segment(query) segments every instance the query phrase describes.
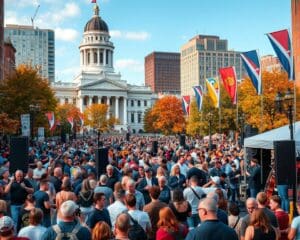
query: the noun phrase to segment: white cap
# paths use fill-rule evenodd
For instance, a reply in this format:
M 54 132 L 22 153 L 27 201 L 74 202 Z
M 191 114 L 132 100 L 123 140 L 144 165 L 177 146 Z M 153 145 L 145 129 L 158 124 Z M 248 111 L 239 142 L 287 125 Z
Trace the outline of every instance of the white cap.
M 67 217 L 69 217 L 73 216 L 76 211 L 79 207 L 78 206 L 74 201 L 70 200 L 63 202 L 61 206 L 60 207 L 60 211 L 62 215 L 62 216 Z
M 211 176 L 211 180 L 216 184 L 220 184 L 220 177 L 216 176 L 212 177 Z

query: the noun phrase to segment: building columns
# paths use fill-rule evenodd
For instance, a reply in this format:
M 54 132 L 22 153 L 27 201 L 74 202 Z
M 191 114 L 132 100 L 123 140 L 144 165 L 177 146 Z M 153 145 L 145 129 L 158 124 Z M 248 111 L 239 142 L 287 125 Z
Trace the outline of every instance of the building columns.
M 107 100 L 106 104 L 108 105 L 107 114 L 106 118 L 109 119 L 109 114 L 110 116 L 109 112 L 110 108 L 110 97 L 107 96 Z
M 117 118 L 118 120 L 119 116 L 119 97 L 115 97 L 115 118 Z
M 127 125 L 127 98 L 123 97 L 123 112 L 124 110 L 123 115 L 124 113 L 123 118 L 123 124 L 126 125 Z

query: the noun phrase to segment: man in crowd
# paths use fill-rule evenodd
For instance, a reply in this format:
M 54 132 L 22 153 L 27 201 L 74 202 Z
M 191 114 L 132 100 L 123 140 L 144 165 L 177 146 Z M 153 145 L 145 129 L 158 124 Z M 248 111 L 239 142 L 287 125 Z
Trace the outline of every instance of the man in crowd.
M 107 209 L 105 207 L 105 196 L 104 194 L 100 192 L 101 193 L 95 193 L 94 196 L 94 201 L 95 207 L 94 209 L 89 216 L 87 221 L 87 225 L 88 225 L 90 229 L 93 229 L 97 222 L 102 221 L 106 222 L 111 228 L 112 226 L 109 213 Z
M 247 177 L 248 175 L 249 181 L 248 181 L 250 192 L 250 197 L 256 198 L 257 193 L 260 191 L 261 186 L 261 182 L 260 178 L 261 174 L 261 168 L 259 164 L 258 165 L 258 160 L 254 158 L 252 158 L 250 163 L 250 167 L 246 172 Z
M 249 225 L 250 221 L 250 217 L 254 210 L 257 209 L 258 205 L 256 199 L 251 197 L 246 200 L 246 206 L 248 214 L 242 218 L 242 220 L 240 230 L 240 234 L 241 240 L 243 240 L 245 239 L 245 235 L 246 229 Z
M 58 224 L 53 226 L 53 227 L 48 228 L 46 232 L 44 234 L 41 239 L 44 240 L 52 240 L 59 236 L 63 239 L 63 237 L 67 236 L 71 236 L 76 235 L 74 236 L 78 239 L 90 240 L 91 238 L 91 234 L 89 230 L 85 227 L 80 224 L 76 215 L 78 212 L 78 208 L 79 208 L 74 201 L 70 200 L 69 200 L 67 201 L 66 201 L 60 206 L 61 220 Z
M 114 231 L 115 239 L 120 239 L 129 240 L 128 233 L 130 226 L 130 219 L 128 215 L 129 214 L 123 213 L 117 217 L 116 222 L 114 227 Z
M 127 189 L 126 194 L 130 193 L 134 195 L 135 195 L 136 199 L 136 205 L 137 209 L 142 210 L 145 205 L 144 197 L 142 193 L 135 189 L 136 184 L 135 183 L 132 179 L 129 179 L 126 185 L 127 187 Z
M 115 222 L 118 215 L 123 212 L 128 210 L 124 204 L 125 195 L 125 191 L 123 190 L 117 190 L 119 191 L 114 191 L 114 196 L 115 202 L 108 206 L 107 209 L 109 213 L 110 218 L 112 226 L 114 227 Z
M 238 240 L 238 237 L 235 231 L 231 228 L 219 221 L 217 217 L 217 203 L 214 199 L 210 198 L 206 198 L 201 200 L 199 204 L 198 209 L 199 216 L 201 220 L 201 225 L 189 232 L 185 240 Z
M 152 170 L 150 167 L 146 166 L 145 169 L 145 176 L 139 183 L 137 187 L 137 190 L 141 192 L 143 194 L 145 202 L 145 204 L 148 204 L 151 200 L 149 194 L 149 188 L 155 185 L 157 186 L 158 185 L 158 181 L 157 178 L 153 177 L 152 176 Z

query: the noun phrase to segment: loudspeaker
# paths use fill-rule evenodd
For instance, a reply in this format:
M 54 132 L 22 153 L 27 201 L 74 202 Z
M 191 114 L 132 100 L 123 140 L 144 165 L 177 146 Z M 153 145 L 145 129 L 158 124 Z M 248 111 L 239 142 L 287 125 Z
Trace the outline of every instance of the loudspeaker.
M 256 128 L 254 128 L 250 125 L 245 125 L 243 131 L 244 129 L 244 138 L 250 137 L 258 134 L 258 129 Z
M 27 173 L 29 162 L 28 154 L 29 146 L 29 141 L 28 137 L 11 137 L 10 139 L 10 143 L 11 149 L 9 157 L 10 165 L 10 172 L 13 173 L 17 170 L 21 170 L 25 173 Z
M 98 179 L 100 175 L 105 173 L 106 171 L 106 166 L 109 164 L 108 159 L 108 148 L 98 148 L 95 153 L 96 167 L 97 177 Z
M 126 133 L 126 141 L 128 141 L 129 143 L 130 139 L 130 133 Z
M 152 144 L 152 153 L 156 155 L 158 151 L 158 141 L 153 141 Z
M 181 135 L 180 134 L 179 139 L 180 146 L 184 146 L 183 147 L 185 146 L 186 136 L 185 135 Z
M 286 140 L 282 141 L 274 141 L 274 149 L 275 167 L 276 183 L 280 185 L 292 185 L 296 183 L 296 164 L 295 145 L 295 141 L 289 140 Z

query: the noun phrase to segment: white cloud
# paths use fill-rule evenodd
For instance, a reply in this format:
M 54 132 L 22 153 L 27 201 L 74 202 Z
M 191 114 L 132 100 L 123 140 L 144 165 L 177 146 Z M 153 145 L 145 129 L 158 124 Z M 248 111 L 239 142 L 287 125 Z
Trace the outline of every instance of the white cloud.
M 6 11 L 5 14 L 5 25 L 8 24 L 13 24 L 26 25 L 30 24 L 30 17 L 26 18 L 24 16 L 20 16 L 16 11 Z
M 149 33 L 145 31 L 134 32 L 128 31 L 112 30 L 111 29 L 110 34 L 113 38 L 117 38 L 130 40 L 143 41 L 148 40 L 150 38 L 150 34 Z
M 8 7 L 12 7 L 16 8 L 21 7 L 21 8 L 33 6 L 38 6 L 40 1 L 38 0 L 8 0 L 10 1 L 5 1 L 5 5 Z
M 132 59 L 120 59 L 116 61 L 116 68 L 118 68 L 120 70 L 124 69 L 135 72 L 143 72 L 144 70 L 144 64 L 139 61 Z
M 66 28 L 56 28 L 55 31 L 55 37 L 57 40 L 66 41 L 74 41 L 79 35 L 78 31 L 74 30 L 76 29 Z

